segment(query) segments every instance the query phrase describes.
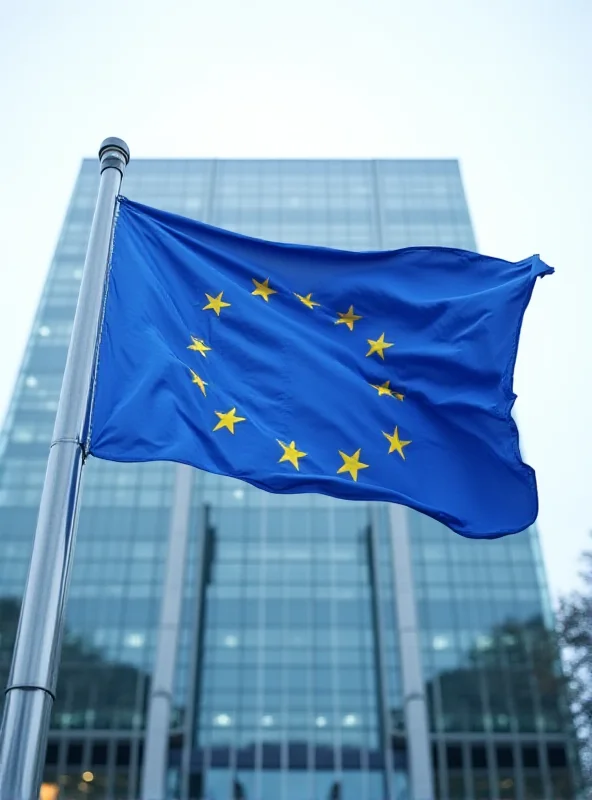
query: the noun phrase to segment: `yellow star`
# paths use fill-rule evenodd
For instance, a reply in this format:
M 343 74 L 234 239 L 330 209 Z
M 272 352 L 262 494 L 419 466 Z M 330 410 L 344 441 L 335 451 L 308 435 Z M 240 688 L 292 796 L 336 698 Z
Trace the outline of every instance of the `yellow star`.
M 187 348 L 201 353 L 204 358 L 206 357 L 206 351 L 210 351 L 212 349 L 206 345 L 204 341 L 191 336 L 192 344 Z
M 202 310 L 207 310 L 209 309 L 214 310 L 217 316 L 220 316 L 220 312 L 222 308 L 226 307 L 230 307 L 231 304 L 226 302 L 222 300 L 223 292 L 220 292 L 218 296 L 214 298 L 205 292 L 205 295 L 209 302 L 204 306 Z
M 388 453 L 392 453 L 396 451 L 405 461 L 405 455 L 403 451 L 403 448 L 410 444 L 412 440 L 406 441 L 399 440 L 398 427 L 395 427 L 394 433 L 390 435 L 387 433 L 383 432 L 383 435 L 386 437 L 390 444 L 390 447 Z
M 290 462 L 299 471 L 299 466 L 298 459 L 305 457 L 307 453 L 297 450 L 294 440 L 288 445 L 287 445 L 279 440 L 277 440 L 284 452 L 278 462 L 279 463 L 286 461 Z
M 385 334 L 383 332 L 380 337 L 376 340 L 367 339 L 367 341 L 370 346 L 370 349 L 366 355 L 366 357 L 370 356 L 374 353 L 377 353 L 382 360 L 384 360 L 384 350 L 393 346 L 393 343 L 389 343 L 384 341 Z
M 261 296 L 267 303 L 269 299 L 269 296 L 278 292 L 270 287 L 269 286 L 269 277 L 262 282 L 257 281 L 256 279 L 251 279 L 256 288 L 251 294 L 257 296 Z
M 312 300 L 312 293 L 307 294 L 309 295 L 304 296 L 294 293 L 297 298 L 305 305 L 310 309 L 312 309 L 316 306 L 320 306 L 320 303 Z
M 396 392 L 389 388 L 390 386 L 390 382 L 388 379 L 384 384 L 380 385 L 370 384 L 373 388 L 377 389 L 379 396 L 384 395 L 391 396 L 401 401 L 404 399 L 404 395 Z
M 360 316 L 355 314 L 353 306 L 351 306 L 347 312 L 337 312 L 340 319 L 336 320 L 335 324 L 346 324 L 350 331 L 353 331 L 354 327 L 354 323 L 363 318 Z
M 368 468 L 366 467 L 370 466 L 359 461 L 361 451 L 360 447 L 351 457 L 340 451 L 338 451 L 345 463 L 337 470 L 338 475 L 340 473 L 349 472 L 354 481 L 357 481 L 357 474 L 360 469 Z
M 198 385 L 204 396 L 206 396 L 205 386 L 209 385 L 205 381 L 192 370 L 190 368 L 190 372 L 192 376 L 192 383 Z
M 219 421 L 213 429 L 214 432 L 222 428 L 227 428 L 234 435 L 234 425 L 239 422 L 244 421 L 246 418 L 235 416 L 236 408 L 232 408 L 230 411 L 225 413 L 216 411 L 215 414 L 219 417 Z

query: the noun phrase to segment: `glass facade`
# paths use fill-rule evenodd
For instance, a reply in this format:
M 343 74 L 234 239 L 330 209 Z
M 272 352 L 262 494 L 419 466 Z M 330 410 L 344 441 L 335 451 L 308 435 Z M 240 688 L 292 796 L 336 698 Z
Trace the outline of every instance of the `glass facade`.
M 194 800 L 410 800 L 390 532 L 385 507 L 340 502 L 322 496 L 272 496 L 233 480 L 196 472 L 176 669 L 169 769 L 170 796 Z M 424 676 L 429 703 L 433 767 L 438 798 L 548 800 L 573 797 L 570 737 L 535 530 L 494 542 L 465 540 L 425 517 L 409 513 L 412 557 Z M 91 460 L 87 466 L 59 686 L 45 770 L 46 796 L 131 800 L 138 796 L 147 700 L 156 647 L 175 470 L 168 464 L 119 465 Z M 138 201 L 255 236 L 361 250 L 436 245 L 476 249 L 457 161 L 452 160 L 332 161 L 132 160 L 122 186 L 124 194 Z M 83 161 L 29 340 L 0 443 L 0 680 L 6 681 L 50 439 L 99 178 L 95 160 Z

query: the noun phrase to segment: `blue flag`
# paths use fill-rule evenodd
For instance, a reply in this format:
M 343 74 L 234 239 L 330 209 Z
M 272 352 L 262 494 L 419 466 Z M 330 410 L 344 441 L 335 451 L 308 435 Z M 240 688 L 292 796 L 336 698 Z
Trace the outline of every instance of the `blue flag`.
M 516 426 L 511 415 L 513 373 L 522 319 L 537 277 L 554 271 L 535 256 L 515 264 L 456 249 L 422 247 L 364 253 L 282 244 L 249 238 L 121 199 L 116 225 L 99 350 L 89 450 L 96 457 L 120 462 L 173 461 L 236 478 L 273 493 L 320 493 L 343 499 L 401 503 L 433 517 L 463 535 L 490 538 L 519 531 L 535 522 L 538 508 L 535 472 L 521 460 Z

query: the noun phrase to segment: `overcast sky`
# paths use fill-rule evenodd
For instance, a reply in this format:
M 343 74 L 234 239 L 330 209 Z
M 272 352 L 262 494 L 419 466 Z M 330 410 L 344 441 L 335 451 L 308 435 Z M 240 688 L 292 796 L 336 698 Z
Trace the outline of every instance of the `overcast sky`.
M 558 271 L 538 284 L 525 322 L 516 375 L 517 409 L 525 458 L 538 472 L 541 507 L 539 527 L 553 593 L 576 586 L 577 554 L 586 545 L 592 522 L 590 479 L 592 472 L 591 390 L 592 280 L 588 235 L 592 227 L 592 2 L 588 0 L 325 0 L 167 0 L 101 0 L 100 4 L 73 0 L 24 0 L 0 5 L 0 260 L 0 415 L 3 419 L 42 286 L 81 159 L 95 154 L 102 139 L 112 134 L 126 139 L 135 157 L 459 157 L 480 251 L 515 261 L 537 252 Z

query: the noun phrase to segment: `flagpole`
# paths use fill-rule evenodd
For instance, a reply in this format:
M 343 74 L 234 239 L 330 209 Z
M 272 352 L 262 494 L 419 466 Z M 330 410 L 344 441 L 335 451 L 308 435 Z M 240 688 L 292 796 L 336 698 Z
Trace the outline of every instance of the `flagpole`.
M 125 142 L 114 137 L 105 140 L 99 149 L 100 185 L 90 234 L 80 290 L 49 454 L 27 582 L 23 599 L 0 733 L 0 799 L 5 800 L 36 800 L 39 794 L 52 706 L 55 695 L 67 597 L 77 523 L 77 508 L 89 421 L 92 379 L 116 202 L 125 168 L 129 160 L 129 149 Z

